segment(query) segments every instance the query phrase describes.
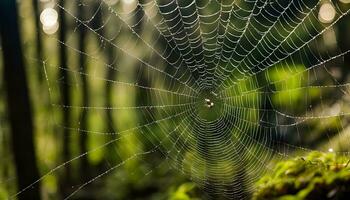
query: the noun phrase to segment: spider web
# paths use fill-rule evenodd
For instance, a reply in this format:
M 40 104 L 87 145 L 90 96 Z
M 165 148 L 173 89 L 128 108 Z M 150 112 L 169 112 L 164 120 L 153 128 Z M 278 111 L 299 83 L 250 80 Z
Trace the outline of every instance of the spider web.
M 342 22 L 349 12 L 348 7 L 338 1 L 330 2 L 336 14 L 332 22 L 323 23 L 318 20 L 319 9 L 323 1 L 295 0 L 291 1 L 279 0 L 274 1 L 266 0 L 216 0 L 190 1 L 186 0 L 100 1 L 74 1 L 62 5 L 57 3 L 56 8 L 64 11 L 71 23 L 67 31 L 69 37 L 63 42 L 52 36 L 52 43 L 65 45 L 72 63 L 63 67 L 49 57 L 43 61 L 53 110 L 71 110 L 73 114 L 86 111 L 95 116 L 92 127 L 81 130 L 79 121 L 65 128 L 57 122 L 61 129 L 96 137 L 115 136 L 52 169 L 33 184 L 41 181 L 51 174 L 90 154 L 114 146 L 117 151 L 127 152 L 128 157 L 122 157 L 118 163 L 97 176 L 90 179 L 78 186 L 66 199 L 70 198 L 88 185 L 135 160 L 141 160 L 147 162 L 147 158 L 158 157 L 164 163 L 182 173 L 198 184 L 212 197 L 220 196 L 236 199 L 246 199 L 254 189 L 254 182 L 263 174 L 271 171 L 271 161 L 284 159 L 297 153 L 305 153 L 313 150 L 326 151 L 335 145 L 333 140 L 319 141 L 321 135 L 312 130 L 318 130 L 329 137 L 336 135 L 347 139 L 346 130 L 350 109 L 346 102 L 349 97 L 349 84 L 346 78 L 339 78 L 344 56 L 348 54 L 350 50 L 338 47 L 331 49 L 323 42 L 325 33 L 334 32 L 335 25 Z M 88 80 L 91 99 L 88 105 L 83 105 L 77 96 L 69 105 L 63 103 L 59 97 L 62 85 L 71 88 L 72 94 L 81 92 L 84 85 L 82 78 Z M 99 41 L 91 44 L 86 39 L 87 47 L 82 53 L 75 45 L 76 31 L 81 28 L 87 29 L 89 37 L 97 37 Z M 112 87 L 111 106 L 100 102 L 107 94 L 100 89 L 107 84 Z M 73 60 L 83 55 L 88 66 L 84 69 Z M 77 15 L 77 6 L 89 10 L 84 17 Z M 112 121 L 105 121 L 103 117 L 107 111 L 113 114 Z M 116 124 L 112 131 L 106 131 L 105 124 Z M 58 71 L 65 71 L 68 77 L 57 77 Z M 96 25 L 95 20 L 100 15 L 103 23 Z M 30 189 L 31 185 L 21 190 L 17 195 Z M 348 153 L 340 149 L 336 149 L 337 153 Z M 330 128 L 321 124 L 333 124 Z M 125 145 L 132 142 L 135 146 Z

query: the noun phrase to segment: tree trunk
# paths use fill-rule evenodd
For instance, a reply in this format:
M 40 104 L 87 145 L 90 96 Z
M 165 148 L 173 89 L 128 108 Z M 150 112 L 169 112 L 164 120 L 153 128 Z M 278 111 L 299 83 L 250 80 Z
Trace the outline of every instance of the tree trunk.
M 110 66 L 107 68 L 106 72 L 106 76 L 108 80 L 115 80 L 116 75 L 117 77 L 117 71 L 113 68 L 115 67 L 114 60 L 116 52 L 113 46 L 109 44 L 108 44 L 106 48 L 107 48 L 106 57 L 107 55 L 107 62 Z M 106 81 L 105 88 L 105 107 L 109 108 L 113 106 L 112 103 L 112 95 L 116 95 L 114 90 L 113 89 L 113 83 L 108 81 Z M 106 123 L 107 132 L 117 133 L 117 129 L 114 123 L 115 119 L 113 116 L 113 110 L 111 109 L 107 109 L 105 110 L 106 114 Z M 115 152 L 115 146 L 113 145 L 109 145 L 106 149 L 107 160 L 113 164 L 117 163 L 117 161 L 119 161 L 117 157 L 118 156 Z M 118 135 L 114 134 L 112 134 L 107 136 L 107 140 L 109 141 L 117 139 Z
M 68 83 L 69 83 L 69 73 L 64 69 L 68 67 L 67 62 L 67 55 L 66 48 L 64 44 L 66 40 L 66 20 L 65 11 L 59 7 L 59 21 L 60 25 L 59 34 L 59 41 L 61 41 L 59 44 L 59 55 L 60 77 L 62 78 L 62 82 L 60 90 L 62 103 L 64 105 L 70 105 L 70 91 Z M 62 138 L 63 138 L 62 145 L 62 157 L 64 161 L 68 161 L 71 157 L 70 148 L 69 148 L 71 140 L 70 139 L 70 132 L 68 128 L 64 128 Z M 63 179 L 61 183 L 61 189 L 65 197 L 69 192 L 71 184 L 71 169 L 70 165 L 66 165 L 64 169 L 64 175 Z M 66 108 L 68 109 L 63 109 L 63 114 L 62 119 L 63 127 L 70 127 L 70 123 L 71 119 L 70 109 Z M 65 0 L 59 0 L 59 5 L 63 7 L 65 6 Z
M 12 138 L 12 147 L 16 170 L 17 176 L 18 189 L 20 190 L 28 186 L 40 178 L 36 161 L 36 157 L 33 138 L 33 125 L 26 77 L 18 25 L 16 1 L 14 0 L 0 0 L 0 22 L 1 39 L 3 51 L 4 65 L 4 81 L 7 97 L 7 102 L 9 117 Z M 25 191 L 18 196 L 18 199 L 40 199 L 40 184 L 37 184 Z
M 40 12 L 39 7 L 38 0 L 32 0 L 32 4 L 34 13 L 34 18 L 35 18 L 34 22 L 36 33 L 35 39 L 36 45 L 36 52 L 37 60 L 38 58 L 41 62 L 43 60 L 43 53 L 42 48 L 43 50 L 42 41 L 42 37 L 40 23 Z M 43 77 L 41 71 L 42 63 L 40 62 L 37 63 L 41 63 L 38 65 L 37 72 L 38 77 L 40 84 L 43 80 Z
M 140 5 L 138 5 L 134 12 L 134 20 L 133 18 L 135 25 L 137 22 L 137 26 L 134 26 L 133 29 L 137 34 L 141 35 L 144 27 L 143 28 L 144 23 L 143 18 L 145 14 L 144 11 Z M 147 76 L 147 70 L 143 65 L 142 67 L 143 64 L 138 63 L 135 65 L 139 65 L 135 72 L 137 84 L 141 86 L 147 87 L 151 87 Z M 149 105 L 149 97 L 148 99 L 149 94 L 149 90 L 143 89 L 144 88 L 139 88 L 137 89 L 136 98 L 136 106 L 145 106 Z M 142 124 L 146 122 L 147 120 L 144 114 L 140 112 L 139 117 L 139 123 Z M 147 59 L 151 60 L 153 56 L 148 56 Z M 148 113 L 152 112 L 148 109 Z M 139 110 L 142 112 L 146 112 L 147 111 L 143 111 Z M 143 3 L 142 0 L 141 3 Z
M 89 107 L 89 94 L 87 77 L 84 75 L 81 76 L 82 82 L 82 103 L 84 107 Z M 83 156 L 80 160 L 80 177 L 82 181 L 87 181 L 89 174 L 89 165 L 88 161 L 87 156 Z M 78 43 L 79 51 L 86 52 L 86 44 L 85 46 L 87 29 L 84 25 L 80 24 L 79 29 L 79 36 Z M 80 154 L 87 152 L 87 134 L 82 131 L 79 134 L 79 144 Z M 88 109 L 82 109 L 81 114 L 80 128 L 83 130 L 87 130 L 88 120 Z M 79 56 L 79 67 L 83 74 L 87 72 L 86 59 L 85 54 L 81 53 Z M 82 1 L 78 1 L 78 19 L 84 21 L 84 12 L 86 12 L 84 5 Z
M 350 27 L 349 25 L 350 17 L 349 15 L 345 16 L 343 20 L 342 19 L 339 25 L 338 38 L 338 43 L 341 50 L 344 51 L 348 50 L 350 46 L 350 39 L 349 35 Z M 349 74 L 350 64 L 350 54 L 345 54 L 343 57 L 344 65 L 341 69 L 341 77 L 339 81 L 342 84 L 346 83 Z

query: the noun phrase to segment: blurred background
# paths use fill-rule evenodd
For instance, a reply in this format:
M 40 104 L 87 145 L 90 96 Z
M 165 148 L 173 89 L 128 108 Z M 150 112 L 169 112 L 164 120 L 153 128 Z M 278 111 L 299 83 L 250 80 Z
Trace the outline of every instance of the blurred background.
M 190 128 L 194 122 L 181 112 L 187 112 L 189 106 L 196 103 L 193 99 L 199 78 L 200 70 L 193 72 L 182 66 L 177 56 L 184 52 L 171 51 L 171 42 L 155 32 L 162 30 L 165 36 L 169 36 L 160 22 L 159 30 L 151 26 L 154 21 L 144 19 L 145 14 L 157 20 L 160 12 L 152 1 L 142 1 L 142 6 L 134 0 L 29 0 L 1 0 L 0 85 L 0 199 L 14 198 L 25 199 L 136 199 L 203 199 L 207 198 L 197 186 L 209 187 L 210 183 L 197 184 L 202 181 L 200 172 L 189 173 L 193 169 L 189 165 L 197 155 L 194 149 L 202 147 L 184 147 L 195 142 L 197 138 Z M 274 37 L 285 37 L 284 33 L 293 32 L 285 48 L 289 56 L 277 64 L 271 64 L 267 61 L 261 65 L 266 78 L 256 75 L 243 82 L 237 81 L 240 73 L 234 71 L 228 75 L 234 78 L 222 82 L 223 87 L 229 87 L 235 79 L 239 84 L 231 89 L 223 89 L 224 99 L 235 99 L 238 94 L 248 92 L 247 99 L 227 100 L 226 103 L 243 109 L 234 113 L 238 120 L 238 129 L 253 134 L 256 140 L 279 153 L 276 160 L 315 150 L 348 154 L 350 147 L 350 121 L 348 116 L 350 112 L 349 78 L 350 66 L 350 15 L 344 13 L 350 8 L 350 0 L 310 1 L 295 0 L 293 4 L 299 4 L 312 14 L 299 29 L 287 29 L 283 26 L 299 22 L 303 15 L 289 13 L 287 18 L 270 31 Z M 203 6 L 203 15 L 217 12 L 226 1 L 199 1 L 197 7 Z M 274 136 L 268 139 L 277 142 L 268 146 L 262 135 L 268 132 L 263 128 L 270 128 Z M 247 143 L 248 147 L 270 157 L 270 149 L 261 150 L 259 145 L 251 146 Z M 244 173 L 256 176 L 265 170 L 248 170 Z M 229 18 L 228 22 L 241 27 L 244 22 Z M 209 24 L 201 31 L 210 33 L 213 26 Z M 239 1 L 240 6 L 249 8 L 249 2 Z M 299 48 L 302 41 L 308 41 L 306 46 Z M 163 13 L 169 12 L 172 8 L 164 7 Z M 172 131 L 179 135 L 166 137 Z M 255 159 L 251 159 L 254 166 L 259 165 Z M 252 178 L 244 179 L 247 185 Z M 153 121 L 165 120 L 155 125 Z M 172 66 L 179 66 L 175 72 Z M 239 61 L 239 48 L 236 55 Z M 285 114 L 279 116 L 275 111 Z M 291 54 L 297 48 L 297 54 Z M 269 67 L 263 70 L 264 64 Z M 161 1 L 164 5 L 169 1 Z M 172 120 L 166 121 L 169 116 Z

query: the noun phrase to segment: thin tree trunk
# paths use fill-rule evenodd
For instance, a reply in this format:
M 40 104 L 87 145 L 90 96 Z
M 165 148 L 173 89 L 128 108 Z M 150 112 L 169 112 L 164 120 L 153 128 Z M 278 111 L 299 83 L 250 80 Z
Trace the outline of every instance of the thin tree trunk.
M 17 176 L 18 189 L 20 190 L 28 186 L 40 178 L 36 161 L 36 157 L 33 138 L 33 124 L 26 77 L 21 45 L 21 41 L 19 33 L 16 2 L 15 0 L 0 0 L 0 22 L 1 40 L 3 49 L 4 67 L 4 78 L 7 97 L 7 102 L 12 139 L 12 147 L 14 158 Z M 18 199 L 41 199 L 40 194 L 40 184 L 36 184 L 18 196 Z
M 143 28 L 144 23 L 143 18 L 145 14 L 141 6 L 139 5 L 138 5 L 134 12 L 135 12 L 134 17 L 134 23 L 138 25 L 133 27 L 134 31 L 138 34 L 142 34 Z M 145 87 L 150 87 L 150 84 L 148 79 L 145 74 L 147 73 L 147 71 L 144 66 L 140 66 L 135 73 L 136 73 L 137 79 L 138 84 Z M 137 91 L 136 98 L 136 102 L 137 106 L 145 105 L 149 105 L 148 99 L 149 93 L 149 91 L 142 88 L 139 88 Z M 139 121 L 142 125 L 147 120 L 143 114 L 140 114 L 140 118 Z M 152 59 L 152 56 L 150 56 L 149 59 Z M 152 110 L 148 110 L 149 112 Z M 142 0 L 141 3 L 143 3 Z
M 82 103 L 84 107 L 88 107 L 89 105 L 89 94 L 87 77 L 83 75 L 81 76 L 82 82 Z M 89 165 L 88 160 L 86 156 L 83 156 L 80 160 L 80 177 L 82 181 L 86 181 L 89 176 Z M 87 31 L 85 26 L 82 24 L 80 24 L 79 29 L 79 37 L 78 41 L 79 51 L 84 52 L 86 51 L 86 35 Z M 81 131 L 79 134 L 79 145 L 80 153 L 82 154 L 86 152 L 87 152 L 87 135 L 85 132 Z M 82 109 L 81 115 L 80 128 L 83 130 L 87 130 L 88 120 L 88 110 L 86 109 Z M 83 73 L 87 73 L 86 70 L 87 70 L 86 65 L 86 60 L 85 55 L 81 53 L 80 55 L 79 53 L 79 63 L 80 69 Z M 83 5 L 82 1 L 78 1 L 78 17 L 79 19 L 84 21 L 84 12 L 86 12 Z
M 108 42 L 102 41 L 105 44 L 101 45 L 107 50 L 104 51 L 106 59 L 108 64 L 105 75 L 108 80 L 114 80 L 117 74 L 115 68 L 114 70 L 115 64 L 115 60 L 116 54 L 115 47 Z M 114 145 L 108 145 L 105 152 L 106 158 L 108 161 L 108 165 L 104 165 L 107 163 L 99 163 L 98 165 L 101 169 L 105 170 L 110 168 L 110 164 L 114 164 L 120 161 L 120 159 L 116 153 L 116 149 Z M 92 22 L 91 26 L 95 29 L 97 29 L 98 34 L 109 39 L 107 26 L 101 28 L 104 19 L 103 12 L 99 10 Z M 108 81 L 107 80 L 104 89 L 105 95 L 105 107 L 109 108 L 113 106 L 112 103 L 112 95 L 116 95 L 113 92 L 113 88 L 114 84 Z M 113 109 L 105 109 L 106 115 L 105 114 L 106 120 L 106 132 L 116 132 L 116 127 L 114 123 L 113 113 Z M 106 136 L 106 140 L 110 141 L 116 139 L 118 135 L 112 134 Z M 98 9 L 100 9 L 100 2 L 96 2 L 94 6 L 94 13 Z M 100 42 L 101 37 L 97 37 L 98 42 Z M 96 171 L 96 169 L 93 170 Z
M 68 83 L 69 81 L 69 73 L 64 69 L 68 67 L 67 62 L 67 55 L 66 48 L 64 44 L 66 40 L 66 22 L 65 11 L 60 8 L 59 11 L 59 21 L 60 25 L 59 34 L 59 41 L 61 41 L 59 44 L 59 56 L 60 76 L 62 80 L 61 88 L 61 99 L 63 105 L 70 105 L 70 91 Z M 71 140 L 70 139 L 70 133 L 69 129 L 65 128 L 63 132 L 62 139 L 63 137 L 62 146 L 62 152 L 63 160 L 66 161 L 71 158 L 70 148 L 69 148 Z M 64 196 L 68 194 L 71 183 L 71 169 L 70 165 L 66 165 L 64 169 L 64 176 L 61 184 L 61 188 Z M 63 127 L 70 127 L 70 122 L 71 118 L 70 109 L 63 109 L 63 115 L 62 117 Z M 63 7 L 65 6 L 65 0 L 59 0 L 59 5 Z
M 40 12 L 39 7 L 38 0 L 32 0 L 32 4 L 34 13 L 34 18 L 35 18 L 34 22 L 36 33 L 35 39 L 36 41 L 36 51 L 37 57 L 41 62 L 43 59 L 43 55 L 42 51 L 43 47 L 42 42 L 42 37 L 40 23 Z M 42 64 L 43 63 L 39 62 L 40 63 L 37 69 L 37 73 L 40 84 L 42 82 L 43 78 L 41 71 Z
M 114 47 L 111 45 L 107 45 L 107 52 L 106 54 L 109 66 L 106 71 L 106 76 L 108 80 L 114 80 L 117 75 L 116 71 L 114 68 L 114 58 L 115 54 Z M 113 106 L 112 103 L 112 95 L 115 93 L 112 93 L 113 89 L 113 83 L 108 81 L 106 81 L 105 88 L 105 107 L 109 108 Z M 116 127 L 114 123 L 114 119 L 112 111 L 114 110 L 110 109 L 107 109 L 105 110 L 106 114 L 106 123 L 107 132 L 116 132 Z M 115 151 L 115 146 L 111 145 L 108 145 L 106 151 L 108 161 L 112 162 L 112 164 L 118 161 L 117 160 L 116 156 Z M 107 140 L 115 140 L 117 137 L 116 133 L 108 136 Z
M 349 25 L 350 17 L 349 15 L 343 19 L 339 25 L 339 29 L 338 34 L 339 32 L 338 39 L 339 37 L 338 41 L 340 48 L 344 51 L 348 50 L 350 46 L 350 39 L 349 35 L 350 27 Z M 342 84 L 346 83 L 349 74 L 350 64 L 350 54 L 345 54 L 343 57 L 344 65 L 341 69 L 341 77 L 339 81 Z

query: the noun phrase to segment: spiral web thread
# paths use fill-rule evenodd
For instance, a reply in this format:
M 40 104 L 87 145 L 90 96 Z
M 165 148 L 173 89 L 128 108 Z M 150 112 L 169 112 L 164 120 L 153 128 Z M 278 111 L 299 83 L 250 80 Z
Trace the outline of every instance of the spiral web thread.
M 103 127 L 94 127 L 83 131 L 77 122 L 70 127 L 60 127 L 74 132 L 103 137 L 110 134 L 115 137 L 53 168 L 33 185 L 58 170 L 96 151 L 113 146 L 117 149 L 124 148 L 121 143 L 131 141 L 139 144 L 128 151 L 129 155 L 108 170 L 80 185 L 66 199 L 70 198 L 86 186 L 137 159 L 144 160 L 156 156 L 200 185 L 211 196 L 224 196 L 228 198 L 243 199 L 254 189 L 254 183 L 262 173 L 271 171 L 271 160 L 284 159 L 296 152 L 323 151 L 333 146 L 332 140 L 324 141 L 322 147 L 316 147 L 313 128 L 329 123 L 336 124 L 330 129 L 322 130 L 322 134 L 337 135 L 349 139 L 345 132 L 350 110 L 345 102 L 349 97 L 349 84 L 346 79 L 341 80 L 336 72 L 342 69 L 343 59 L 350 50 L 338 48 L 329 49 L 322 41 L 326 33 L 334 32 L 334 27 L 348 16 L 349 8 L 337 1 L 330 2 L 337 13 L 334 20 L 328 23 L 322 23 L 317 19 L 322 1 L 297 0 L 293 1 L 247 0 L 232 1 L 228 0 L 205 0 L 201 1 L 177 0 L 151 0 L 123 2 L 105 1 L 81 1 L 73 0 L 70 6 L 57 4 L 57 9 L 63 9 L 74 27 L 67 30 L 69 36 L 66 41 L 59 41 L 56 37 L 51 38 L 54 43 L 64 44 L 71 57 L 84 56 L 89 66 L 84 71 L 76 63 L 61 67 L 47 57 L 44 63 L 53 108 L 59 110 L 68 109 L 74 112 L 89 111 L 90 115 L 100 116 L 95 120 L 103 120 L 106 111 L 110 111 L 116 119 L 104 123 L 117 124 L 113 131 L 108 131 Z M 83 86 L 79 77 L 85 77 L 89 82 L 92 99 L 88 106 L 84 106 L 77 100 L 70 105 L 62 104 L 56 94 L 60 94 L 60 87 L 64 84 L 71 88 L 73 92 L 81 92 Z M 90 36 L 99 38 L 97 44 L 89 44 L 85 52 L 79 51 L 72 39 L 80 27 L 85 28 Z M 112 105 L 107 106 L 98 101 L 106 95 L 98 88 L 110 83 L 112 89 Z M 93 13 L 83 19 L 78 17 L 76 9 L 81 6 Z M 71 78 L 55 77 L 58 70 L 65 70 Z M 103 18 L 102 23 L 96 26 L 94 22 L 99 15 Z M 30 190 L 30 185 L 14 195 Z M 137 95 L 141 95 L 142 103 L 135 100 Z M 106 53 L 113 59 L 105 58 Z

